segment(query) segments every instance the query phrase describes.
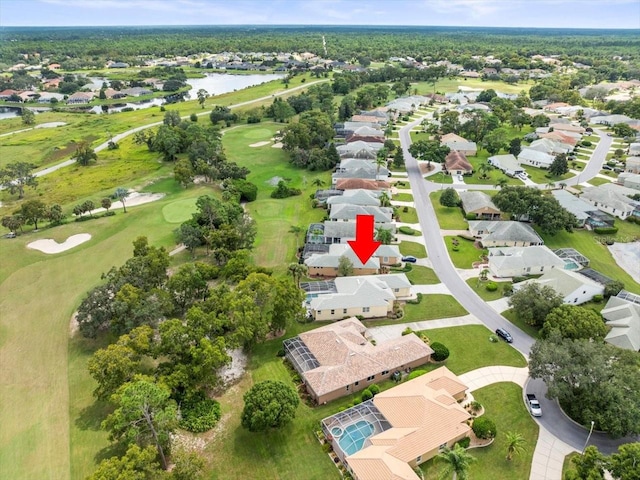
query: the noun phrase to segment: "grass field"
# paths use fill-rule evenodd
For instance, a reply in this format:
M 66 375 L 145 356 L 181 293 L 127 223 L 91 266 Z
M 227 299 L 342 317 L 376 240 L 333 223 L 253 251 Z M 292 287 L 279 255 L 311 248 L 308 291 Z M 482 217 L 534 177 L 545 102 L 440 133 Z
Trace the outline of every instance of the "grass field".
M 399 221 L 403 223 L 416 224 L 419 222 L 416 210 L 412 207 L 397 207 L 397 216 L 399 217 Z
M 467 157 L 468 160 L 473 167 L 473 175 L 463 177 L 466 184 L 496 185 L 502 178 L 506 180 L 508 185 L 521 185 L 522 181 L 518 179 L 505 175 L 501 170 L 494 168 L 486 172 L 480 173 L 478 171 L 480 165 L 485 164 L 490 155 L 486 150 L 479 150 L 476 156 L 471 156 Z
M 430 197 L 441 229 L 446 230 L 467 230 L 468 225 L 464 218 L 461 208 L 457 207 L 446 207 L 440 204 L 439 200 L 442 193 L 442 191 L 439 191 L 430 193 Z
M 435 273 L 433 269 L 427 267 L 421 266 L 413 265 L 411 271 L 406 273 L 407 278 L 415 285 L 428 284 L 435 284 L 440 283 L 440 281 Z
M 396 201 L 411 202 L 414 200 L 412 195 L 407 193 L 400 193 L 393 195 L 392 199 Z
M 425 180 L 430 181 L 430 182 L 442 185 L 449 185 L 453 183 L 453 180 L 451 176 L 446 174 L 442 171 L 438 172 L 438 173 L 425 177 Z
M 493 365 L 502 365 L 518 367 L 526 367 L 526 362 L 523 356 L 506 342 L 491 342 L 489 338 L 492 332 L 482 325 L 466 325 L 466 326 L 432 329 L 421 331 L 433 342 L 440 342 L 447 346 L 450 352 L 450 356 L 444 363 L 451 371 L 459 375 L 478 368 Z
M 476 480 L 520 480 L 529 478 L 534 449 L 538 436 L 538 426 L 529 414 L 522 399 L 522 389 L 516 384 L 503 382 L 490 385 L 472 392 L 475 398 L 485 407 L 485 415 L 496 423 L 497 435 L 495 441 L 489 446 L 468 451 L 476 460 L 469 469 L 469 478 Z M 506 434 L 510 431 L 522 434 L 526 441 L 523 454 L 516 456 L 510 461 L 506 461 Z M 425 480 L 436 480 L 441 469 L 441 464 L 433 459 L 420 466 L 425 473 Z
M 521 82 L 512 85 L 501 81 L 484 81 L 480 79 L 446 78 L 438 81 L 435 86 L 435 92 L 456 92 L 460 86 L 475 88 L 483 90 L 492 89 L 506 93 L 518 93 L 523 90 L 528 92 L 534 81 Z M 411 85 L 411 90 L 416 89 L 420 95 L 434 92 L 434 88 L 433 84 L 426 82 L 420 82 Z
M 542 185 L 546 185 L 550 183 L 558 184 L 563 181 L 574 176 L 572 173 L 567 173 L 563 175 L 559 176 L 554 176 L 546 177 L 551 174 L 549 174 L 548 170 L 538 168 L 525 165 L 523 165 L 526 172 L 529 176 L 531 180 L 535 183 Z
M 486 288 L 487 282 L 483 282 L 476 278 L 469 278 L 466 282 L 476 294 L 486 302 L 495 300 L 499 299 L 503 297 L 503 286 L 511 284 L 509 282 L 496 282 L 498 286 L 497 290 L 493 292 L 488 291 Z
M 422 296 L 422 302 L 418 304 L 406 304 L 404 308 L 404 317 L 401 319 L 402 323 L 462 316 L 468 313 L 457 301 L 453 296 L 444 294 L 426 294 Z
M 473 241 L 467 240 L 459 237 L 449 236 L 444 237 L 447 249 L 453 264 L 456 268 L 471 269 L 473 262 L 479 261 L 482 255 L 486 253 L 486 249 L 480 249 L 476 248 Z M 454 251 L 454 246 L 453 241 L 458 240 L 458 251 Z
M 414 242 L 404 241 L 400 243 L 400 251 L 404 257 L 408 255 L 413 256 L 418 258 L 422 258 L 427 257 L 427 253 L 425 247 L 421 244 Z
M 86 360 L 94 346 L 69 341 L 69 326 L 71 315 L 88 289 L 100 282 L 100 275 L 131 256 L 133 238 L 145 234 L 153 245 L 170 247 L 175 244 L 172 231 L 176 226 L 163 221 L 162 206 L 177 199 L 168 197 L 157 202 L 132 208 L 127 213 L 80 223 L 73 222 L 63 226 L 27 234 L 11 240 L 2 239 L 3 261 L 0 265 L 0 307 L 4 313 L 0 318 L 2 337 L 0 384 L 3 408 L 0 412 L 0 462 L 4 467 L 3 476 L 15 479 L 50 479 L 83 478 L 95 468 L 94 455 L 107 445 L 105 434 L 95 428 L 105 407 L 94 405 L 91 395 L 94 386 L 86 370 Z M 91 233 L 91 240 L 67 252 L 50 256 L 25 248 L 26 244 L 39 238 L 52 238 L 60 242 L 75 233 Z M 194 188 L 181 194 L 183 198 L 200 196 L 206 189 Z

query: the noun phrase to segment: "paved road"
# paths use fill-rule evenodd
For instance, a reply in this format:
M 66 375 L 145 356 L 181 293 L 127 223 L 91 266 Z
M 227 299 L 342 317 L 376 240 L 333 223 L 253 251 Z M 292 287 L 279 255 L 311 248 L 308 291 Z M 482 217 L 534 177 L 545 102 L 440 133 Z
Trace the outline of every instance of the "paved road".
M 440 281 L 446 285 L 451 293 L 466 310 L 478 318 L 492 331 L 499 327 L 505 328 L 513 335 L 513 346 L 528 358 L 534 339 L 500 315 L 479 297 L 463 280 L 458 274 L 449 257 L 429 195 L 440 188 L 440 184 L 424 181 L 417 162 L 409 153 L 408 148 L 411 143 L 409 131 L 420 122 L 421 118 L 400 129 L 399 136 L 403 151 L 408 175 L 411 185 L 421 230 L 424 236 L 429 258 Z M 543 418 L 535 419 L 551 433 L 577 450 L 581 451 L 589 433 L 581 426 L 574 423 L 563 414 L 556 402 L 546 399 L 546 385 L 540 380 L 530 380 L 525 391 L 537 394 L 544 412 Z M 591 159 L 578 178 L 564 181 L 569 185 L 585 182 L 596 175 L 605 159 L 612 139 L 602 132 L 595 130 L 600 137 L 600 141 Z M 594 432 L 589 443 L 597 445 L 600 450 L 606 453 L 616 449 L 619 444 L 637 440 L 632 438 L 613 440 L 605 434 Z M 459 188 L 490 189 L 495 187 L 476 185 L 455 185 Z
M 322 79 L 316 81 L 303 84 L 299 86 L 288 89 L 284 91 L 243 102 L 231 105 L 227 108 L 236 108 L 267 100 L 279 96 L 285 95 L 295 91 L 307 88 L 312 85 L 329 81 L 328 79 Z M 159 121 L 134 128 L 113 136 L 112 141 L 117 142 L 137 132 L 150 128 L 162 125 L 163 121 Z M 38 177 L 46 175 L 57 170 L 73 164 L 76 161 L 73 159 L 69 159 L 65 161 L 34 173 L 34 176 Z M 109 140 L 95 147 L 94 151 L 97 153 L 108 148 Z M 210 112 L 207 111 L 196 114 L 199 116 L 209 115 Z M 188 119 L 190 116 L 183 116 L 182 119 Z

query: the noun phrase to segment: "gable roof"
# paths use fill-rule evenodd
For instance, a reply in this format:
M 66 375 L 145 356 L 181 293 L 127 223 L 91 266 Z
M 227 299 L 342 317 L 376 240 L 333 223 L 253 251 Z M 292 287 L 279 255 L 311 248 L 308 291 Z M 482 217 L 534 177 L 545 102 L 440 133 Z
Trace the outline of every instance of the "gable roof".
M 352 190 L 345 190 L 343 195 L 329 197 L 326 201 L 327 205 L 331 205 L 346 204 L 355 205 L 376 206 L 380 206 L 379 194 L 377 190 L 354 189 Z
M 514 155 L 510 154 L 505 154 L 503 155 L 495 155 L 488 158 L 489 163 L 496 166 L 502 170 L 514 172 L 520 170 L 525 170 L 519 165 L 518 161 Z
M 452 151 L 446 156 L 445 161 L 445 168 L 448 170 L 461 170 L 468 171 L 473 169 L 472 165 L 468 161 L 463 153 L 456 151 Z
M 443 135 L 440 140 L 441 144 L 447 143 L 450 142 L 468 142 L 468 140 L 454 133 L 449 133 L 444 135 Z
M 496 221 L 480 220 L 478 221 L 469 221 L 469 230 L 472 232 L 480 230 L 488 233 L 480 235 L 482 240 L 493 241 L 507 241 L 524 242 L 543 243 L 543 241 L 531 226 L 525 223 L 514 221 Z
M 633 200 L 626 196 L 626 190 L 630 190 L 635 193 L 637 192 L 615 184 L 605 184 L 597 186 L 589 187 L 583 190 L 582 197 L 596 203 L 599 203 L 611 208 L 614 208 L 623 212 L 630 212 L 634 210 Z
M 541 266 L 559 268 L 564 268 L 565 262 L 561 259 L 547 247 L 539 245 L 540 246 L 518 247 L 494 247 L 488 249 L 489 261 L 498 271 L 515 270 L 513 269 L 522 270 L 531 267 Z
M 357 215 L 373 215 L 375 222 L 387 223 L 392 221 L 392 217 L 393 211 L 390 207 L 368 206 L 345 204 L 331 205 L 329 218 L 339 220 L 345 219 L 350 220 L 355 220 Z
M 594 287 L 600 289 L 604 292 L 604 286 L 585 276 L 572 271 L 555 268 L 548 271 L 538 278 L 527 280 L 517 285 L 523 285 L 533 283 L 549 286 L 564 297 L 568 296 L 577 290 L 586 286 Z
M 609 343 L 619 347 L 636 351 L 640 351 L 640 305 L 628 301 L 621 298 L 611 296 L 601 313 L 607 323 L 612 328 L 604 339 Z
M 453 142 L 444 142 L 442 143 L 451 149 L 449 150 L 456 151 L 477 151 L 477 145 L 475 142 L 467 141 L 457 141 Z
M 587 213 L 594 210 L 594 206 L 567 191 L 567 190 L 562 189 L 550 191 L 552 194 L 563 208 L 574 215 L 579 220 L 585 220 L 591 216 Z
M 553 162 L 554 158 L 546 153 L 538 151 L 534 149 L 524 147 L 521 151 L 518 156 L 518 161 L 538 162 L 545 165 L 549 165 Z
M 490 196 L 483 192 L 477 191 L 462 191 L 458 192 L 463 208 L 466 213 L 474 212 L 483 209 L 489 209 L 499 213 L 500 211 L 493 202 Z
M 339 190 L 361 189 L 374 190 L 386 190 L 390 188 L 390 184 L 384 181 L 378 180 L 355 178 L 341 178 L 337 180 L 335 187 Z

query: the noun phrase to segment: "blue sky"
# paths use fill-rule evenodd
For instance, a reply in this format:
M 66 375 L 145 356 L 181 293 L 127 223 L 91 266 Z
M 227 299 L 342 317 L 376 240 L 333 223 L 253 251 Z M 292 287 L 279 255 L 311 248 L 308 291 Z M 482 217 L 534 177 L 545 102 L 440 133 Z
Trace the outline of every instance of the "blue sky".
M 344 25 L 416 25 L 591 28 L 623 28 L 640 29 L 640 0 L 374 0 L 1 0 L 0 5 L 0 26 L 164 25 L 301 24 Z

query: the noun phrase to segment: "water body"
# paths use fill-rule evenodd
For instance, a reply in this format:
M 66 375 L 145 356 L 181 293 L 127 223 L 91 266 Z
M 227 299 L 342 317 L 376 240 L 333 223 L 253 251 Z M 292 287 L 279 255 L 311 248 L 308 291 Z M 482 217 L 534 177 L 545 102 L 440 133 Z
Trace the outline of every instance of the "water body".
M 20 108 L 2 106 L 0 109 L 0 120 L 3 120 L 13 118 L 20 116 Z M 50 109 L 49 107 L 35 106 L 29 105 L 29 108 L 33 113 L 38 114 L 42 112 L 49 111 Z

